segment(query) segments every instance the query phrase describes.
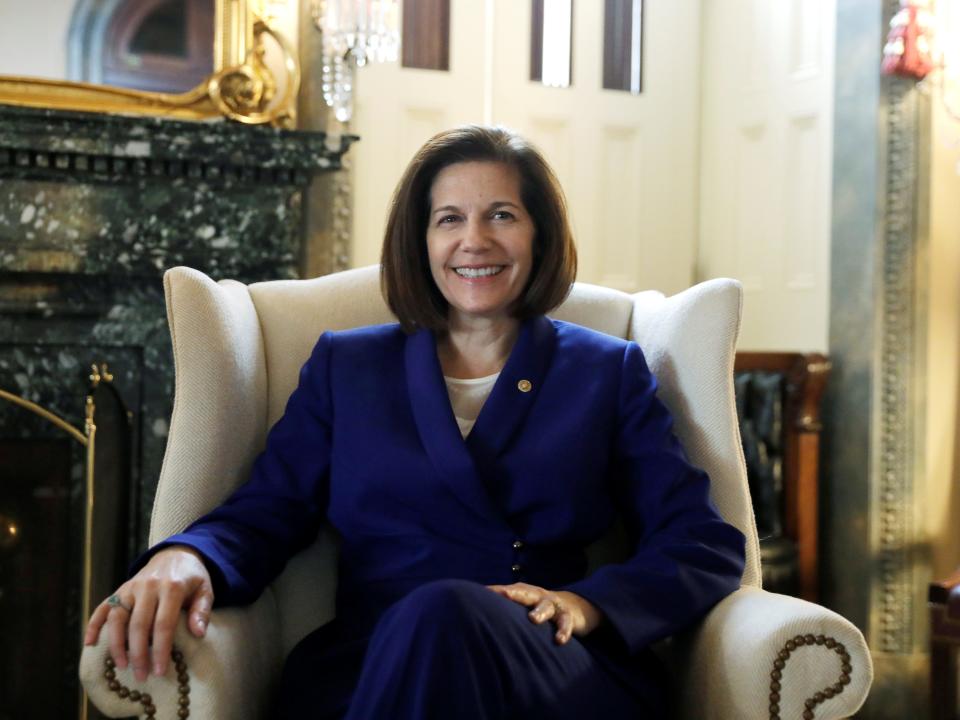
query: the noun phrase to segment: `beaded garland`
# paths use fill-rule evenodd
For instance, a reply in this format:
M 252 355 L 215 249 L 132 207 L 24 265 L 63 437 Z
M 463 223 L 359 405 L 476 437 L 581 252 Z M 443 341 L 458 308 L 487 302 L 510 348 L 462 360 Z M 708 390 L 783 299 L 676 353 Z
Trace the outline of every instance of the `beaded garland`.
M 104 662 L 105 667 L 104 676 L 108 683 L 109 689 L 123 699 L 128 699 L 133 702 L 141 704 L 144 717 L 151 719 L 155 718 L 157 710 L 150 695 L 124 686 L 116 677 L 115 661 L 107 655 Z M 177 717 L 183 720 L 190 717 L 190 688 L 186 662 L 181 651 L 174 649 L 171 654 L 177 673 L 179 699 L 178 704 Z
M 802 716 L 803 720 L 813 720 L 816 706 L 828 699 L 840 694 L 850 682 L 852 669 L 851 658 L 844 645 L 832 637 L 808 634 L 798 635 L 786 642 L 774 661 L 771 676 L 770 691 L 769 720 L 780 720 L 780 696 L 782 672 L 792 652 L 801 646 L 824 646 L 839 654 L 841 661 L 841 673 L 837 682 L 816 693 L 804 702 L 805 708 Z

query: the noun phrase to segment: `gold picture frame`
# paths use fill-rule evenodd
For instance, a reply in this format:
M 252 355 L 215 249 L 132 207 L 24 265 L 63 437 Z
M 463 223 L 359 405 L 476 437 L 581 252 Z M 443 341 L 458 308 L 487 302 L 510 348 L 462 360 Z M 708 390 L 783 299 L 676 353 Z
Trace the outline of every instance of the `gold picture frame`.
M 94 112 L 149 115 L 195 120 L 225 117 L 245 124 L 268 124 L 284 127 L 295 127 L 296 101 L 300 84 L 300 69 L 296 51 L 282 34 L 256 13 L 251 0 L 215 0 L 214 73 L 188 92 L 176 94 L 144 91 L 87 83 L 0 75 L 0 102 L 11 105 Z M 282 53 L 285 78 L 282 97 L 276 98 L 277 79 L 264 61 L 266 37 L 271 37 Z

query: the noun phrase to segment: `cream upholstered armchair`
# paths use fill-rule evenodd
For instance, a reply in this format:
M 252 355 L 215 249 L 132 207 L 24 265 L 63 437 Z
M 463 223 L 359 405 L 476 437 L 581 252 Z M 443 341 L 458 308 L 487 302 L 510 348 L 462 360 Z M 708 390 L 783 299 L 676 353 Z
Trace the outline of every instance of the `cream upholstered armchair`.
M 665 645 L 664 651 L 676 668 L 683 717 L 704 720 L 757 720 L 771 718 L 846 718 L 862 705 L 872 680 L 871 658 L 861 633 L 847 620 L 818 605 L 761 590 L 758 542 L 748 491 L 733 398 L 733 360 L 740 320 L 741 288 L 734 280 L 710 280 L 669 298 L 651 291 L 633 295 L 580 283 L 553 316 L 638 341 L 660 383 L 660 396 L 676 416 L 676 429 L 692 461 L 708 471 L 717 508 L 747 537 L 747 561 L 741 589 L 719 603 L 695 629 Z M 215 282 L 198 271 L 175 267 L 164 278 L 176 369 L 176 394 L 168 444 L 155 501 L 150 532 L 151 544 L 179 530 L 216 505 L 245 478 L 270 426 L 282 413 L 302 366 L 321 331 L 390 321 L 391 317 L 380 295 L 378 267 L 369 267 L 309 280 L 263 282 L 247 286 L 234 281 Z M 290 561 L 281 575 L 252 606 L 214 610 L 205 640 L 194 639 L 181 621 L 175 640 L 178 653 L 166 676 L 137 684 L 130 672 L 110 669 L 106 630 L 96 646 L 84 648 L 80 673 L 89 697 L 107 716 L 120 717 L 227 719 L 267 717 L 284 656 L 301 637 L 333 616 L 336 541 L 323 531 L 316 543 Z

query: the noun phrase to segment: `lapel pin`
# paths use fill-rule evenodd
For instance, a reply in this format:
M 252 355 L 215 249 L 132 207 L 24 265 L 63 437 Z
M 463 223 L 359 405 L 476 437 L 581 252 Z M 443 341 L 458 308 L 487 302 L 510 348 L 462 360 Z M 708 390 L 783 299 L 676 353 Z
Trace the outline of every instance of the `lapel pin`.
M 517 386 L 520 391 L 525 393 L 529 392 L 532 388 L 532 383 L 526 379 L 522 379 L 518 382 Z

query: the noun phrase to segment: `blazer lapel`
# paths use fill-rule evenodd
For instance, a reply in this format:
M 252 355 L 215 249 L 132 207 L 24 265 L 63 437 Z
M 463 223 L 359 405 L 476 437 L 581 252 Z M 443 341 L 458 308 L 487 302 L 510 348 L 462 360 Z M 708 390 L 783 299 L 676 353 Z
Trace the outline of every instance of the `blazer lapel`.
M 483 469 L 504 451 L 510 440 L 519 434 L 522 422 L 533 405 L 542 387 L 556 345 L 556 330 L 552 322 L 546 316 L 538 316 L 523 323 L 515 345 L 467 440 L 467 446 L 475 459 Z
M 480 480 L 475 463 L 462 438 L 453 412 L 437 354 L 435 339 L 429 330 L 421 330 L 407 338 L 405 349 L 405 369 L 412 410 L 421 441 L 437 471 L 464 505 L 471 511 L 492 522 L 502 525 L 504 520 Z

